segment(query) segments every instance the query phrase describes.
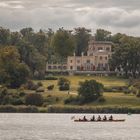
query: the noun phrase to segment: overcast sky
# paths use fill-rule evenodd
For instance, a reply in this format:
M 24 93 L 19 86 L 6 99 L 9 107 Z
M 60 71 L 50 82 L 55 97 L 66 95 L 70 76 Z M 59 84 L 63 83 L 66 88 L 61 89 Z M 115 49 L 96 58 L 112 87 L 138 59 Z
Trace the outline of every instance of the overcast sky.
M 36 30 L 40 29 L 40 28 L 44 29 L 51 28 L 55 30 L 61 27 L 71 29 L 75 27 L 84 27 L 92 29 L 95 33 L 96 28 L 102 28 L 110 31 L 114 33 L 118 32 L 125 33 L 129 35 L 140 36 L 140 0 L 0 0 L 0 26 L 8 28 L 12 30 L 18 30 L 25 27 L 32 27 Z

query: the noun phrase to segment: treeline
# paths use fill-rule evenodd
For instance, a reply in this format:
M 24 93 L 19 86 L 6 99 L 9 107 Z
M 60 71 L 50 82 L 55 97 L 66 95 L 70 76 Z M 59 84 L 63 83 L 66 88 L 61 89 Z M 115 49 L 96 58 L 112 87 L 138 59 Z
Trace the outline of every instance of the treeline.
M 63 63 L 69 55 L 73 55 L 74 51 L 79 57 L 83 51 L 86 55 L 88 44 L 88 42 L 92 34 L 91 30 L 83 27 L 75 28 L 72 30 L 66 30 L 63 28 L 58 29 L 57 31 L 53 31 L 52 29 L 35 31 L 31 28 L 24 28 L 19 31 L 13 32 L 7 29 L 0 27 L 0 83 L 4 83 L 12 87 L 18 87 L 28 79 L 29 77 L 32 78 L 42 79 L 44 77 L 45 73 L 46 62 Z M 128 77 L 130 73 L 132 77 L 138 77 L 140 70 L 140 38 L 127 36 L 128 35 L 118 33 L 114 35 L 110 32 L 103 29 L 97 29 L 95 35 L 95 39 L 98 41 L 112 41 L 114 44 L 113 50 L 114 52 L 110 61 L 112 71 L 116 69 L 121 72 L 124 72 L 124 75 Z

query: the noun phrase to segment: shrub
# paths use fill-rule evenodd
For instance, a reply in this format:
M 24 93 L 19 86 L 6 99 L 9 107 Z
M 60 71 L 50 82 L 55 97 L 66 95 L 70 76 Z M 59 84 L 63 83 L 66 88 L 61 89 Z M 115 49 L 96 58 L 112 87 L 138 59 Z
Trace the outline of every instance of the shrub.
M 87 80 L 84 82 L 80 82 L 80 87 L 78 88 L 78 92 L 79 96 L 83 97 L 85 103 L 88 102 L 94 101 L 94 100 L 98 99 L 101 95 L 101 94 L 103 91 L 103 85 L 99 83 L 94 80 Z
M 45 76 L 45 80 L 58 80 L 58 78 L 56 77 L 51 76 L 47 76 L 46 78 Z
M 102 96 L 98 98 L 98 102 L 102 103 L 106 101 L 104 97 L 102 97 Z
M 7 95 L 8 97 L 9 92 L 8 94 L 8 89 L 6 87 L 2 87 L 0 90 L 0 104 L 3 104 L 3 101 L 6 99 L 4 99 Z
M 38 82 L 37 85 L 39 87 L 43 86 L 42 82 Z
M 65 91 L 70 89 L 70 87 L 69 83 L 66 83 L 64 84 L 60 86 L 59 87 L 60 92 L 61 91 Z
M 32 105 L 41 106 L 43 103 L 43 98 L 41 94 L 33 93 L 31 93 L 25 96 L 25 104 L 28 105 Z
M 54 85 L 50 85 L 46 88 L 49 90 L 53 90 L 54 89 Z
M 62 77 L 60 78 L 59 78 L 58 82 L 58 86 L 61 86 L 65 84 L 66 83 L 70 84 L 70 81 L 67 79 Z
M 140 97 L 140 90 L 139 90 L 136 96 L 139 97 Z
M 11 103 L 13 105 L 23 105 L 24 104 L 22 99 L 20 98 L 14 98 Z
M 70 88 L 70 81 L 68 79 L 64 78 L 59 78 L 58 82 L 59 90 L 62 91 L 69 90 Z
M 24 91 L 20 91 L 19 94 L 20 97 L 22 97 L 26 95 L 26 92 Z
M 25 88 L 29 90 L 35 90 L 40 87 L 32 81 L 30 80 L 26 82 L 28 83 L 25 84 Z

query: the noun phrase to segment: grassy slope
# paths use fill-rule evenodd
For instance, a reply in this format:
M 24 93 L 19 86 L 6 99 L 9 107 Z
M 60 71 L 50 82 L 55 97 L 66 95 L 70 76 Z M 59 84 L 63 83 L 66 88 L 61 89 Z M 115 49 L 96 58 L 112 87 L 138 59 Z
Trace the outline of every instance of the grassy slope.
M 71 81 L 71 89 L 70 91 L 71 95 L 68 95 L 67 92 L 61 92 L 58 90 L 57 81 L 46 80 L 42 81 L 42 82 L 45 88 L 46 87 L 49 85 L 53 84 L 55 85 L 55 89 L 52 91 L 47 91 L 44 93 L 44 97 L 47 98 L 48 94 L 49 95 L 53 96 L 50 98 L 59 98 L 59 101 L 50 103 L 51 104 L 60 105 L 64 105 L 63 101 L 67 98 L 72 95 L 72 96 L 76 96 L 75 94 L 77 93 L 76 89 L 78 88 L 78 83 L 81 81 L 87 80 L 94 79 L 103 84 L 107 87 L 118 86 L 123 86 L 127 85 L 128 80 L 121 79 L 114 77 L 108 77 L 90 76 L 64 76 Z M 136 106 L 140 106 L 140 99 L 135 97 L 134 95 L 128 94 L 130 95 L 126 95 L 123 93 L 114 93 L 110 92 L 110 93 L 107 92 L 103 93 L 103 94 L 106 100 L 106 102 L 102 103 L 94 102 L 89 104 L 83 105 L 86 106 L 128 106 L 126 107 L 132 106 L 132 107 Z

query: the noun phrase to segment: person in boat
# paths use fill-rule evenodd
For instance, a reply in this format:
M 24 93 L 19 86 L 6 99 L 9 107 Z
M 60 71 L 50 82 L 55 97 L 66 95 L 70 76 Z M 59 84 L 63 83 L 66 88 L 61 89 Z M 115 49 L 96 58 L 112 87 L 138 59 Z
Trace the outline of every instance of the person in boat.
M 100 114 L 97 119 L 97 121 L 101 121 L 101 119 Z
M 106 115 L 104 115 L 103 120 L 103 121 L 107 121 L 107 119 Z
M 109 118 L 110 122 L 111 121 L 113 120 L 113 116 L 111 115 Z
M 87 121 L 87 119 L 85 115 L 83 118 L 83 121 Z
M 90 120 L 92 121 L 95 121 L 95 117 L 94 114 Z

